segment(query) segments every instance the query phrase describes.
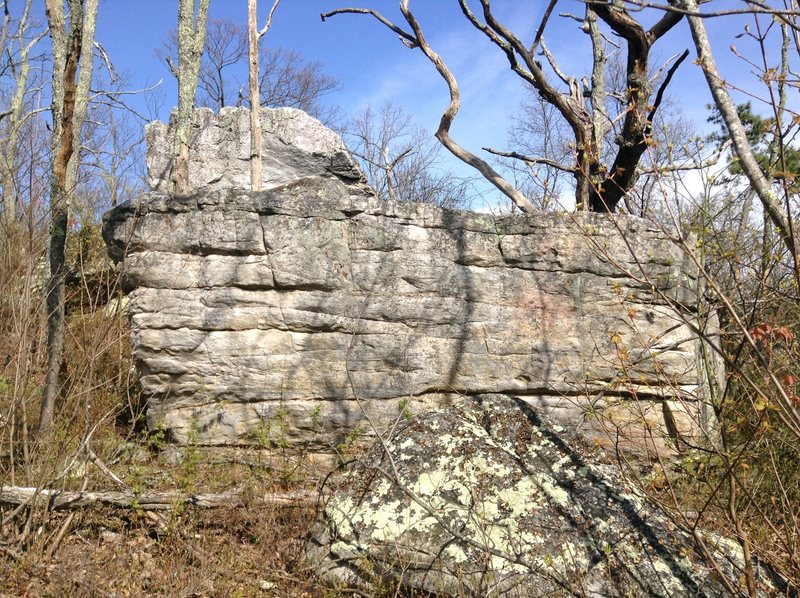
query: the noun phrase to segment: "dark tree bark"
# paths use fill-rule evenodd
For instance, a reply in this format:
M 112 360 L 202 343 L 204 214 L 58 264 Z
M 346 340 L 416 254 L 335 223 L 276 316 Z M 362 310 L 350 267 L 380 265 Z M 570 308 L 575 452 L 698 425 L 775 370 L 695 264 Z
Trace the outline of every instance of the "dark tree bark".
M 491 8 L 489 0 L 480 0 L 482 19 L 471 9 L 469 0 L 458 0 L 461 11 L 467 20 L 505 54 L 512 71 L 532 86 L 544 101 L 557 109 L 569 126 L 574 137 L 574 166 L 565 168 L 574 176 L 576 185 L 576 203 L 579 208 L 602 212 L 613 212 L 622 198 L 633 188 L 638 178 L 637 165 L 648 146 L 653 118 L 663 96 L 663 90 L 685 54 L 672 67 L 651 104 L 650 99 L 653 91 L 648 72 L 650 51 L 654 43 L 675 26 L 684 16 L 676 12 L 668 12 L 648 31 L 632 17 L 621 2 L 605 0 L 587 0 L 584 28 L 592 39 L 594 64 L 591 90 L 585 91 L 577 79 L 563 74 L 544 44 L 543 33 L 558 1 L 550 0 L 531 44 L 526 44 L 509 28 L 498 20 Z M 457 83 L 439 55 L 432 50 L 410 8 L 410 0 L 401 0 L 400 9 L 411 31 L 405 31 L 374 10 L 350 8 L 339 9 L 323 14 L 322 19 L 338 14 L 350 13 L 371 15 L 400 36 L 401 41 L 409 47 L 421 49 L 447 82 L 451 96 L 451 105 L 445 113 L 436 136 L 453 154 L 474 167 L 524 211 L 532 209 L 532 203 L 484 161 L 455 143 L 448 132 L 460 105 Z M 619 148 L 612 165 L 606 168 L 601 161 L 603 133 L 609 129 L 598 116 L 598 111 L 604 111 L 605 95 L 599 70 L 606 59 L 595 24 L 598 17 L 627 43 L 627 85 L 624 126 L 617 140 Z M 566 88 L 562 91 L 549 81 L 540 61 L 543 55 Z M 500 155 L 522 159 L 530 163 L 544 163 L 548 157 L 521 156 L 515 152 L 493 152 Z M 587 95 L 591 105 L 586 107 Z
M 50 275 L 47 287 L 46 302 L 48 317 L 47 367 L 46 380 L 39 421 L 39 436 L 44 439 L 51 437 L 54 421 L 55 402 L 60 390 L 65 337 L 64 285 L 66 272 L 65 252 L 69 220 L 69 202 L 77 168 L 76 147 L 80 145 L 80 137 L 91 77 L 92 52 L 98 0 L 69 0 L 69 32 L 63 2 L 59 0 L 46 0 L 46 11 L 52 41 L 53 61 L 52 89 L 53 151 L 50 197 L 51 207 L 51 220 L 49 254 Z M 80 78 L 76 78 L 80 67 Z

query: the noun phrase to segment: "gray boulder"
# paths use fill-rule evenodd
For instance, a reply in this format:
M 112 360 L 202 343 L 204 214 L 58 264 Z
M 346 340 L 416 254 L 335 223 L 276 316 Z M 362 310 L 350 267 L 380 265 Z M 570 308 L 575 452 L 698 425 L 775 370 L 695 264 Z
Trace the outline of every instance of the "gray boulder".
M 403 421 L 385 442 L 376 443 L 350 470 L 331 484 L 323 522 L 314 530 L 307 554 L 328 582 L 373 590 L 388 583 L 445 596 L 490 596 L 521 597 L 571 595 L 606 596 L 729 596 L 719 572 L 738 590 L 743 561 L 738 544 L 705 532 L 696 534 L 702 548 L 689 532 L 678 528 L 641 495 L 625 490 L 623 477 L 614 466 L 596 464 L 589 450 L 570 432 L 546 421 L 521 400 L 495 396 L 468 398 L 457 405 Z M 775 588 L 765 571 L 760 571 L 765 593 Z M 701 555 L 710 554 L 719 573 Z
M 364 189 L 366 179 L 346 148 L 340 136 L 303 111 L 292 108 L 264 108 L 261 112 L 262 138 L 263 188 L 268 189 L 304 178 L 320 176 L 340 181 Z M 190 143 L 189 183 L 192 190 L 207 189 L 250 188 L 250 135 L 249 112 L 247 108 L 224 107 L 218 114 L 207 108 L 197 109 L 194 114 L 194 122 L 189 134 Z M 173 150 L 175 122 L 173 117 L 168 124 L 153 121 L 146 129 L 148 182 L 153 191 L 168 192 Z

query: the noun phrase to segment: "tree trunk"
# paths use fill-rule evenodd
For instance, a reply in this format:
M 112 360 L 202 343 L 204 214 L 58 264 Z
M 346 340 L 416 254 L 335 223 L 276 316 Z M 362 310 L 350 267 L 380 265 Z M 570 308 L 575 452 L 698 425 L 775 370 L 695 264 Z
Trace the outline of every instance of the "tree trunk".
M 5 141 L 0 172 L 0 183 L 2 187 L 3 211 L 2 219 L 5 225 L 9 227 L 15 225 L 17 218 L 16 210 L 17 206 L 17 184 L 16 176 L 18 168 L 18 144 L 21 127 L 27 117 L 24 113 L 24 103 L 30 69 L 29 56 L 31 50 L 36 43 L 41 40 L 45 33 L 38 35 L 26 43 L 26 34 L 29 30 L 28 21 L 32 0 L 27 0 L 14 37 L 19 50 L 17 72 L 14 83 L 15 89 L 7 116 L 8 137 Z M 10 47 L 8 53 L 12 54 Z
M 251 187 L 252 191 L 260 191 L 262 186 L 261 132 L 260 109 L 260 94 L 259 83 L 260 79 L 259 54 L 259 34 L 257 24 L 257 0 L 248 0 L 248 36 L 249 58 L 249 89 L 251 144 L 250 149 Z
M 51 208 L 51 222 L 49 251 L 50 275 L 47 287 L 46 304 L 48 316 L 47 367 L 46 380 L 39 421 L 39 436 L 46 441 L 52 434 L 56 398 L 60 391 L 65 335 L 64 280 L 66 272 L 65 252 L 69 220 L 69 201 L 72 191 L 69 172 L 71 161 L 79 159 L 73 154 L 80 141 L 82 117 L 85 113 L 91 70 L 92 52 L 98 0 L 82 0 L 69 0 L 70 31 L 67 35 L 64 7 L 60 0 L 47 0 L 46 9 L 52 42 L 53 54 L 52 99 L 51 109 L 53 120 L 53 154 L 50 196 Z M 83 50 L 88 51 L 81 69 L 80 81 L 75 81 Z
M 775 226 L 791 255 L 796 266 L 798 262 L 798 249 L 790 216 L 781 206 L 771 187 L 771 180 L 762 170 L 757 161 L 735 106 L 719 73 L 702 17 L 693 16 L 687 17 L 700 64 L 703 70 L 716 107 L 722 118 L 741 168 L 762 204 L 765 213 Z M 692 12 L 698 12 L 697 0 L 683 0 L 678 6 Z
M 178 106 L 174 146 L 172 175 L 173 193 L 177 196 L 185 196 L 190 192 L 189 177 L 189 132 L 193 122 L 195 99 L 203 50 L 205 41 L 207 16 L 210 0 L 200 0 L 196 16 L 195 13 L 195 0 L 179 0 L 178 29 Z
M 663 91 L 677 68 L 687 55 L 682 55 L 669 70 L 656 97 L 651 102 L 652 86 L 649 80 L 648 65 L 652 45 L 680 21 L 682 15 L 668 12 L 648 30 L 630 16 L 628 12 L 615 3 L 591 2 L 592 9 L 614 32 L 626 41 L 626 72 L 627 78 L 626 109 L 622 130 L 617 140 L 619 147 L 613 163 L 601 180 L 595 175 L 589 200 L 591 210 L 598 212 L 614 212 L 618 204 L 634 187 L 639 177 L 638 166 L 642 156 L 647 149 L 651 133 L 652 121 L 663 97 Z
M 81 53 L 82 59 L 76 89 L 75 101 L 72 118 L 73 151 L 69 158 L 66 172 L 65 187 L 71 196 L 75 191 L 83 143 L 82 131 L 88 107 L 90 87 L 93 73 L 93 56 L 98 0 L 84 0 L 85 4 L 82 36 Z

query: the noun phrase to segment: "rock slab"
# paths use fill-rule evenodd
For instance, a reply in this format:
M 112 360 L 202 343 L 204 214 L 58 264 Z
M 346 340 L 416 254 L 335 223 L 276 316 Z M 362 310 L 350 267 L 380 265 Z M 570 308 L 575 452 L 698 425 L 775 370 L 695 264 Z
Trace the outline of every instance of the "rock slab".
M 334 585 L 356 587 L 375 593 L 394 585 L 439 596 L 489 596 L 526 598 L 540 596 L 729 596 L 721 577 L 741 592 L 742 551 L 736 543 L 698 530 L 696 536 L 678 527 L 642 496 L 625 490 L 624 477 L 615 466 L 597 466 L 590 451 L 574 434 L 540 416 L 523 401 L 505 396 L 476 396 L 450 408 L 421 415 L 403 423 L 381 443 L 376 443 L 356 464 L 327 487 L 330 495 L 306 552 L 321 576 Z M 784 583 L 767 569 L 758 570 L 762 595 L 769 595 Z

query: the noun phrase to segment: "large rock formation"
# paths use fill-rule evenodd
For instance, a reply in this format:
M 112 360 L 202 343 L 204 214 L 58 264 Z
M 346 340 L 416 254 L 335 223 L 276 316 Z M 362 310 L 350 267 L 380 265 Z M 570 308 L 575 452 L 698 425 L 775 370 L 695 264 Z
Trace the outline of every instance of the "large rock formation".
M 391 426 L 401 414 L 448 404 L 465 395 L 511 394 L 611 449 L 660 450 L 701 434 L 707 422 L 703 372 L 698 359 L 702 346 L 692 331 L 697 309 L 696 269 L 672 240 L 651 223 L 632 217 L 558 213 L 500 216 L 443 210 L 430 205 L 382 203 L 365 190 L 353 163 L 317 122 L 296 110 L 264 112 L 265 177 L 282 184 L 260 193 L 217 188 L 228 175 L 227 184 L 244 183 L 247 130 L 243 125 L 244 112 L 200 113 L 197 139 L 225 145 L 192 150 L 195 159 L 193 182 L 212 185 L 182 199 L 154 192 L 135 205 L 122 205 L 106 215 L 104 234 L 114 257 L 122 260 L 141 384 L 149 400 L 148 422 L 167 430 L 175 441 L 219 445 L 267 442 L 309 447 L 314 452 L 333 453 L 355 435 Z M 165 182 L 162 144 L 169 136 L 161 124 L 149 129 L 151 179 L 157 189 Z
M 365 178 L 343 143 L 341 137 L 302 111 L 292 108 L 262 109 L 262 189 L 268 189 L 311 176 L 335 177 L 349 184 L 363 187 Z M 249 113 L 248 109 L 225 107 L 217 114 L 207 108 L 197 109 L 194 114 L 194 122 L 189 134 L 190 147 L 189 184 L 191 189 L 206 191 L 239 187 L 250 188 L 250 132 Z M 152 122 L 146 129 L 148 182 L 153 191 L 168 193 L 174 141 L 174 123 Z
M 447 409 L 423 414 L 399 425 L 396 431 L 370 449 L 348 472 L 329 485 L 322 520 L 312 534 L 307 553 L 322 577 L 336 585 L 356 586 L 376 595 L 395 585 L 440 596 L 548 597 L 553 596 L 728 596 L 737 590 L 745 593 L 741 574 L 744 562 L 741 548 L 734 542 L 706 532 L 682 530 L 640 494 L 628 491 L 617 466 L 595 464 L 592 452 L 572 432 L 548 422 L 519 399 L 490 395 L 473 397 Z M 764 597 L 785 583 L 772 572 L 755 566 Z

